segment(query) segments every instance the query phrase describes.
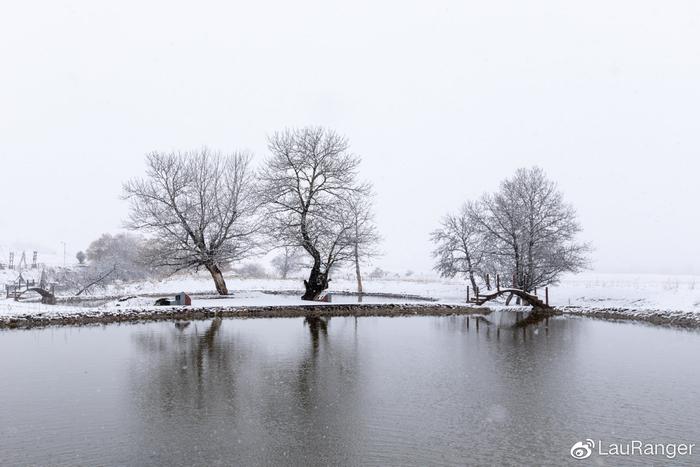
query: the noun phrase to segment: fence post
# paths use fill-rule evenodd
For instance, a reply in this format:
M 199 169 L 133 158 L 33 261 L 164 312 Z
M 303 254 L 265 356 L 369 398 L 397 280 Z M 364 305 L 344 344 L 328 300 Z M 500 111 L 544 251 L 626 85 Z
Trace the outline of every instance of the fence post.
M 467 286 L 467 302 L 471 301 L 470 300 L 470 288 L 471 287 Z
M 496 283 L 497 291 L 500 292 L 500 276 L 498 273 L 496 276 Z
M 545 287 L 545 303 L 548 307 L 549 305 L 549 300 L 548 287 Z

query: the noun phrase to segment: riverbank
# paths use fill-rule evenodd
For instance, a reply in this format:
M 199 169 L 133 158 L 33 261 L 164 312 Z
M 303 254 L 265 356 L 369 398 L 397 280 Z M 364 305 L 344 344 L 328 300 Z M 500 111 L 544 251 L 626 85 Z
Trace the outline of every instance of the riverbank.
M 173 320 L 189 320 L 208 319 L 218 317 L 247 318 L 271 318 L 320 317 L 386 317 L 419 316 L 484 315 L 492 312 L 490 308 L 462 305 L 440 304 L 359 304 L 275 306 L 211 307 L 153 307 L 138 309 L 108 309 L 100 310 L 94 309 L 76 310 L 70 313 L 38 313 L 19 316 L 0 316 L 0 329 L 23 329 L 59 325 L 80 325 Z
M 68 309 L 60 307 L 50 311 L 0 316 L 0 329 L 25 329 L 50 326 L 81 325 L 178 320 L 200 320 L 220 317 L 241 318 L 354 317 L 387 317 L 467 315 L 486 316 L 497 310 L 515 309 L 496 305 L 491 307 L 441 303 L 356 303 L 332 304 L 315 303 L 300 305 L 203 306 L 125 307 L 80 308 L 76 307 Z M 700 328 L 700 315 L 692 312 L 614 308 L 569 307 L 556 308 L 533 317 L 532 323 L 539 322 L 542 316 L 569 315 L 612 321 L 635 321 L 653 324 L 692 328 Z M 526 312 L 530 307 L 517 307 Z M 527 318 L 521 323 L 528 324 Z

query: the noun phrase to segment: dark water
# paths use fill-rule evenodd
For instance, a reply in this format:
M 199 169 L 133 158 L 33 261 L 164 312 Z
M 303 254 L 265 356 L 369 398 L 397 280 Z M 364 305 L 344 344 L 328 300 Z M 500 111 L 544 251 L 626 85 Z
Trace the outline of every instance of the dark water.
M 610 443 L 631 441 L 700 443 L 700 333 L 634 324 L 620 324 L 576 318 L 559 318 L 524 329 L 501 329 L 464 317 L 413 317 L 409 318 L 334 318 L 330 320 L 266 319 L 197 321 L 178 329 L 173 322 L 0 332 L 0 465 L 342 465 L 700 465 L 700 449 L 694 456 L 674 459 L 602 457 L 596 454 L 581 462 L 569 457 L 574 442 L 590 438 Z

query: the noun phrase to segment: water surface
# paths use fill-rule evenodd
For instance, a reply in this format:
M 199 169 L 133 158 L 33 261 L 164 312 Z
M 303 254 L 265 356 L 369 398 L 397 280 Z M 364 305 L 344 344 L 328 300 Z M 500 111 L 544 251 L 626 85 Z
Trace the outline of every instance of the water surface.
M 638 439 L 656 442 L 700 442 L 700 374 L 698 360 L 700 333 L 628 323 L 622 324 L 579 318 L 558 318 L 522 329 L 509 329 L 513 315 L 493 315 L 488 321 L 465 317 L 341 318 L 306 320 L 301 318 L 194 321 L 187 325 L 165 322 L 0 332 L 0 465 L 379 465 L 643 465 L 653 460 L 593 457 L 575 462 L 568 453 L 574 442 L 588 438 L 617 442 Z M 675 459 L 674 465 L 699 465 L 700 451 L 695 457 Z M 669 462 L 657 457 L 656 464 Z

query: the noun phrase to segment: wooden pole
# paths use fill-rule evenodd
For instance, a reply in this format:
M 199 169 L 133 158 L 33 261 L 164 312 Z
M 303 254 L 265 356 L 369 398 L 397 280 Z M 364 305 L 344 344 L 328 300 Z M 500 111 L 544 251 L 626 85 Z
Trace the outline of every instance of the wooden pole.
M 496 276 L 496 283 L 497 291 L 501 292 L 500 291 L 500 276 L 498 273 Z
M 545 287 L 545 303 L 548 307 L 549 305 L 549 300 L 548 287 Z
M 467 304 L 470 300 L 470 288 L 471 287 L 467 286 Z

